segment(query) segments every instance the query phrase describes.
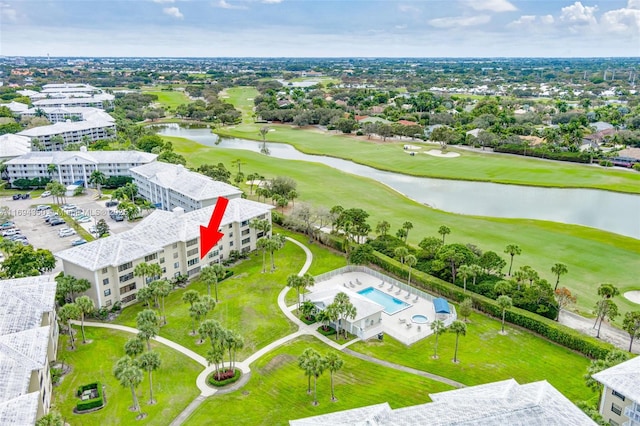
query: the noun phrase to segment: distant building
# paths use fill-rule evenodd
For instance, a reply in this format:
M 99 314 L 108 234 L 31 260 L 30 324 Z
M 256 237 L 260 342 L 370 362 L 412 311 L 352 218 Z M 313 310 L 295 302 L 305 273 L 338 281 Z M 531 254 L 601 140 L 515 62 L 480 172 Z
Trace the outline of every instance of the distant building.
M 107 109 L 112 107 L 115 97 L 110 94 L 101 93 L 99 94 L 84 96 L 78 96 L 78 94 L 72 97 L 54 97 L 35 100 L 33 102 L 33 107 L 52 107 L 56 108 L 65 107 L 93 107 L 101 109 Z
M 18 102 L 13 101 L 7 104 L 0 104 L 0 106 L 5 106 L 9 108 L 13 113 L 20 114 L 25 111 L 29 109 L 29 105 Z
M 138 151 L 90 151 L 83 150 L 75 151 L 30 152 L 7 161 L 7 173 L 10 183 L 17 179 L 29 179 L 50 177 L 66 186 L 78 181 L 83 180 L 86 187 L 93 171 L 98 170 L 104 173 L 107 178 L 113 176 L 131 176 L 130 169 L 145 164 L 155 162 L 157 155 Z M 49 167 L 52 163 L 57 169 L 55 173 L 49 175 Z
M 133 168 L 130 171 L 140 195 L 155 204 L 162 210 L 172 210 L 178 206 L 188 212 L 214 205 L 220 195 L 229 199 L 240 198 L 242 193 L 238 188 L 223 182 L 216 181 L 204 175 L 189 170 L 183 166 L 160 162 L 156 162 Z
M 63 83 L 59 84 L 46 84 L 42 86 L 41 93 L 51 94 L 58 93 L 65 93 L 70 94 L 85 93 L 89 94 L 98 93 L 102 93 L 102 90 L 95 87 L 87 84 L 77 83 Z
M 56 282 L 48 276 L 38 276 L 0 281 L 0 424 L 4 426 L 17 426 L 32 425 L 41 417 L 48 413 L 51 405 L 52 385 L 49 364 L 57 358 L 58 333 L 55 306 Z
M 542 381 L 521 385 L 511 379 L 504 381 L 464 388 L 429 395 L 433 402 L 401 408 L 393 409 L 386 403 L 373 405 L 290 421 L 290 426 L 344 426 L 348 425 L 405 426 L 443 426 L 466 425 L 484 426 L 505 425 L 553 425 L 594 426 L 595 422 L 546 381 Z
M 31 140 L 27 137 L 14 134 L 5 134 L 0 136 L 0 161 L 6 161 L 25 154 L 31 151 Z
M 636 357 L 600 372 L 593 375 L 593 378 L 599 382 L 604 386 L 600 403 L 599 412 L 608 424 L 614 426 L 640 426 L 640 357 Z
M 100 118 L 96 118 L 88 121 L 72 121 L 58 122 L 51 125 L 36 127 L 19 132 L 18 135 L 29 137 L 32 142 L 37 139 L 39 143 L 39 147 L 32 147 L 44 151 L 60 151 L 67 145 L 73 143 L 82 143 L 87 139 L 92 142 L 104 139 L 111 139 L 116 137 L 116 125 L 114 121 Z M 57 136 L 61 136 L 63 140 L 61 144 L 52 139 Z
M 79 278 L 85 278 L 90 281 L 91 287 L 87 292 L 98 308 L 111 306 L 118 301 L 125 306 L 135 302 L 137 291 L 146 285 L 140 277 L 133 276 L 136 265 L 144 262 L 158 264 L 162 269 L 162 278 L 170 278 L 180 275 L 192 277 L 200 273 L 201 268 L 228 258 L 231 251 L 248 252 L 256 250 L 256 240 L 264 234 L 250 227 L 250 222 L 255 219 L 265 219 L 271 221 L 271 210 L 273 206 L 239 198 L 230 200 L 219 228 L 224 235 L 218 244 L 201 260 L 199 238 L 200 226 L 207 226 L 211 217 L 214 205 L 186 213 L 179 207 L 170 212 L 157 209 L 129 231 L 93 241 L 55 254 L 62 261 L 64 272 Z M 150 282 L 152 278 L 148 277 L 146 281 Z
M 90 107 L 57 107 L 53 108 L 49 107 L 44 107 L 40 108 L 29 108 L 19 113 L 24 117 L 34 117 L 42 113 L 51 123 L 66 122 L 67 120 L 76 121 L 84 121 L 101 120 L 109 122 L 115 122 L 114 118 L 103 110 L 101 109 Z

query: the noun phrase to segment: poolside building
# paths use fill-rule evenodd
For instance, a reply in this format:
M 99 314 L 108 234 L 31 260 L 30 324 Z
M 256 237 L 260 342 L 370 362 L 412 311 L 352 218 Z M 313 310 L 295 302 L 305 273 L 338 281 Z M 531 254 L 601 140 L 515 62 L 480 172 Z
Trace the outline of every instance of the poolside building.
M 290 426 L 345 426 L 349 425 L 406 426 L 443 426 L 466 425 L 484 426 L 507 425 L 523 425 L 594 426 L 595 422 L 550 384 L 546 381 L 542 381 L 520 385 L 513 379 L 454 390 L 428 395 L 433 402 L 395 409 L 384 403 L 295 420 L 288 421 Z
M 55 301 L 56 283 L 50 276 L 38 276 L 0 281 L 0 378 L 0 424 L 4 426 L 17 426 L 32 425 L 41 417 L 48 413 L 51 405 L 52 386 L 49 364 L 57 359 L 58 329 L 56 321 Z
M 599 382 L 604 386 L 600 403 L 599 411 L 604 419 L 609 425 L 640 426 L 640 357 L 636 357 L 602 371 L 593 375 L 593 378 Z

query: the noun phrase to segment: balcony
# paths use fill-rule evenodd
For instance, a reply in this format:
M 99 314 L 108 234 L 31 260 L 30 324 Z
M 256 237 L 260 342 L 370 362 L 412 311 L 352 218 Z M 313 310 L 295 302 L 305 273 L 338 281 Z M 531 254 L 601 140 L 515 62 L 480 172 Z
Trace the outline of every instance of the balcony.
M 631 405 L 624 408 L 624 415 L 630 419 L 629 422 L 624 423 L 625 426 L 640 426 L 640 405 L 635 403 Z

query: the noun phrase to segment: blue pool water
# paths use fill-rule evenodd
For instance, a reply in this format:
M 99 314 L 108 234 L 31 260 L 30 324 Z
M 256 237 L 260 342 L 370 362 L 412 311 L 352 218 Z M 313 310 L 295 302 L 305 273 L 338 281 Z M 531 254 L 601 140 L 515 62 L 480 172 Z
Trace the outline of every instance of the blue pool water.
M 419 324 L 424 324 L 428 323 L 428 319 L 427 316 L 423 315 L 413 315 L 412 318 L 412 322 Z
M 384 312 L 390 315 L 394 314 L 412 305 L 400 300 L 385 293 L 373 287 L 369 287 L 358 292 L 358 293 L 371 300 L 383 306 L 384 308 Z

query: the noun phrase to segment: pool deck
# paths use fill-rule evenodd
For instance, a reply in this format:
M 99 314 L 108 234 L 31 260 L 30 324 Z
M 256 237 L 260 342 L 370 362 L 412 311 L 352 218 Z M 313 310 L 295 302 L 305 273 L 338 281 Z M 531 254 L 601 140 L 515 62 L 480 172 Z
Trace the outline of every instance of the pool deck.
M 391 315 L 382 312 L 382 326 L 383 332 L 408 345 L 424 338 L 432 334 L 430 326 L 436 317 L 435 309 L 432 302 L 422 297 L 418 297 L 417 302 L 415 291 L 408 295 L 406 290 L 400 290 L 396 287 L 391 288 L 391 284 L 386 282 L 382 287 L 380 279 L 363 272 L 347 272 L 315 284 L 312 291 L 320 291 L 335 288 L 343 288 L 354 292 L 358 292 L 369 287 L 373 287 L 395 298 L 410 304 L 410 306 Z M 411 319 L 413 315 L 425 315 L 429 319 L 426 324 L 415 324 Z M 438 317 L 444 320 L 448 315 Z

